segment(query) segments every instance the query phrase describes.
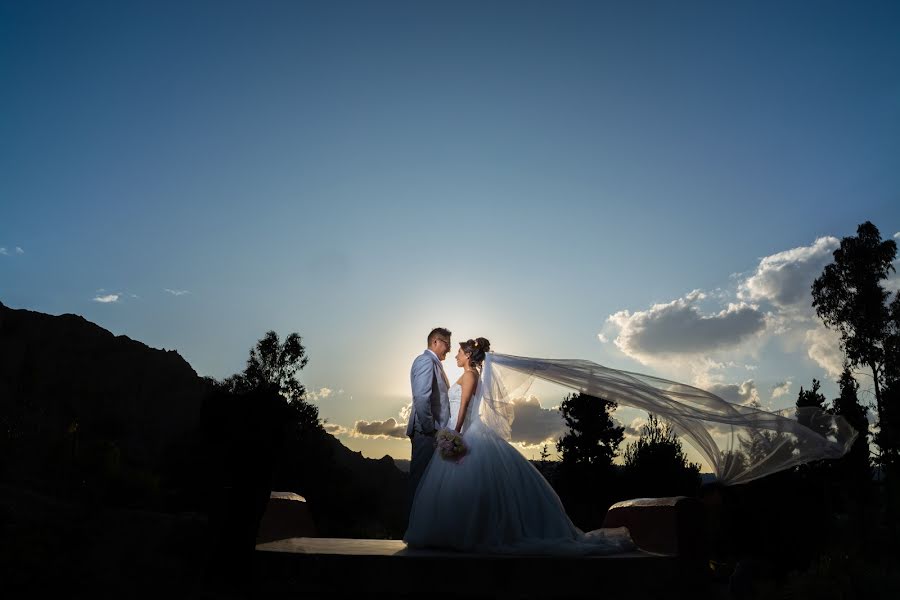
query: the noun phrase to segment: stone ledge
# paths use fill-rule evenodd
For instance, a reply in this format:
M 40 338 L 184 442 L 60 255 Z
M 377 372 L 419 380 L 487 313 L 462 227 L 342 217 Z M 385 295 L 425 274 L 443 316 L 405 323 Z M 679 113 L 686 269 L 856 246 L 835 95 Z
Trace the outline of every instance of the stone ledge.
M 443 551 L 408 549 L 402 541 L 326 538 L 293 538 L 258 545 L 256 553 L 257 578 L 262 584 L 261 594 L 303 594 L 309 596 L 363 595 L 388 596 L 395 598 L 459 598 L 463 597 L 508 598 L 575 598 L 626 597 L 630 600 L 665 597 L 696 597 L 695 592 L 702 582 L 684 571 L 677 557 L 637 551 L 614 555 L 575 557 L 502 555 L 482 555 Z M 453 579 L 461 573 L 462 579 Z
M 256 539 L 258 544 L 285 539 L 303 537 L 314 537 L 318 534 L 306 501 L 302 496 L 288 492 L 271 492 L 265 511 L 261 519 Z
M 657 498 L 637 498 L 616 503 L 609 508 L 603 523 L 604 528 L 626 526 L 637 546 L 647 551 L 693 559 L 701 559 L 704 553 L 705 539 L 705 522 L 703 504 L 696 498 L 682 496 Z

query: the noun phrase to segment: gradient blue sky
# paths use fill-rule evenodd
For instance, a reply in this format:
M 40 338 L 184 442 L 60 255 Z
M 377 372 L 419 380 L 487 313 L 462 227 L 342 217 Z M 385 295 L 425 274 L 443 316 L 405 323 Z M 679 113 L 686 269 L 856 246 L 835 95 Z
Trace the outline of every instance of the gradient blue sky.
M 836 392 L 829 338 L 808 311 L 808 286 L 840 239 L 871 219 L 888 239 L 900 230 L 900 6 L 898 2 L 81 2 L 1 1 L 0 14 L 0 298 L 6 305 L 57 314 L 74 313 L 155 347 L 178 350 L 201 375 L 223 377 L 241 369 L 251 346 L 267 330 L 301 333 L 311 359 L 301 378 L 316 393 L 320 410 L 348 446 L 372 456 L 409 456 L 406 439 L 350 435 L 360 419 L 376 430 L 409 403 L 408 369 L 432 326 L 447 326 L 457 340 L 484 334 L 501 353 L 587 358 L 607 365 L 658 374 L 776 407 L 792 403 L 800 386 L 819 376 L 829 394 Z M 564 392 L 544 389 L 534 425 L 539 431 Z

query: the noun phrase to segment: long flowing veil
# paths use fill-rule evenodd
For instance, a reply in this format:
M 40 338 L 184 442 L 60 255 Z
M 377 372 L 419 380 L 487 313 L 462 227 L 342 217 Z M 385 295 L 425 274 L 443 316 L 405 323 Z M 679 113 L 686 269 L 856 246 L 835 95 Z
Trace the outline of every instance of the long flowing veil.
M 670 423 L 676 433 L 696 450 L 713 470 L 718 481 L 726 485 L 745 483 L 797 465 L 825 458 L 838 458 L 848 452 L 858 434 L 842 417 L 812 408 L 795 408 L 774 412 L 729 402 L 710 392 L 688 385 L 648 375 L 609 368 L 587 360 L 531 358 L 492 353 L 487 354 L 483 369 L 483 395 L 480 408 L 481 419 L 502 437 L 509 440 L 514 416 L 514 400 L 524 395 L 535 379 L 556 383 L 572 390 L 652 413 Z

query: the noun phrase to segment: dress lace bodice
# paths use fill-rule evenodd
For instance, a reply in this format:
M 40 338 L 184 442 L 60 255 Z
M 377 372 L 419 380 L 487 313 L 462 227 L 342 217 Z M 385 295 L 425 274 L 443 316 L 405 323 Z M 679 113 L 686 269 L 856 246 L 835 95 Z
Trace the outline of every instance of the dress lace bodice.
M 448 396 L 450 407 L 450 419 L 448 427 L 455 428 L 457 423 L 461 403 L 462 389 L 460 383 L 454 383 L 448 391 Z M 475 422 L 479 417 L 479 405 L 481 398 L 480 389 L 476 388 L 475 392 L 469 403 L 466 416 L 463 422 L 462 432 L 465 433 Z

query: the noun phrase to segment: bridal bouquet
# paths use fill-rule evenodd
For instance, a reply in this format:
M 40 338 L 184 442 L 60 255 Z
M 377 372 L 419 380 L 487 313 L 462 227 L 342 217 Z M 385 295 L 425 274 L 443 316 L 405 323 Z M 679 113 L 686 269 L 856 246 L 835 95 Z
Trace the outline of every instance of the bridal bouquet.
M 436 444 L 443 459 L 456 462 L 460 462 L 467 452 L 468 448 L 463 441 L 461 435 L 454 430 L 445 428 L 438 431 L 436 438 Z

